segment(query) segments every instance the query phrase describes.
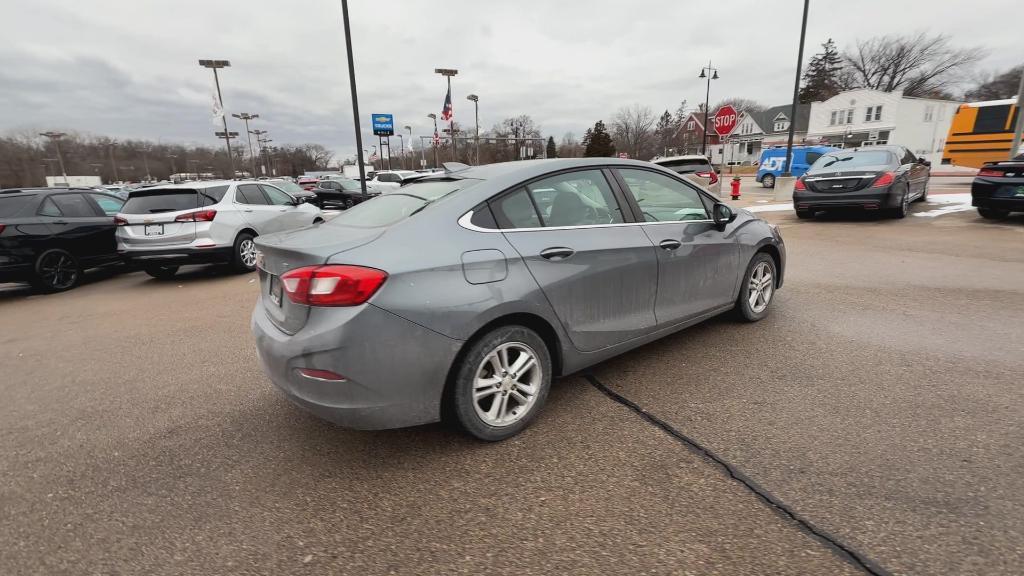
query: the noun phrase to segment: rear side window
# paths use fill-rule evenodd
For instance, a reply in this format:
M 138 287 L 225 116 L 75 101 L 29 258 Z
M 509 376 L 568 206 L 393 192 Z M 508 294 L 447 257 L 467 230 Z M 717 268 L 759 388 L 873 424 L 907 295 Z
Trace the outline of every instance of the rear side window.
M 502 197 L 492 203 L 492 208 L 500 226 L 504 228 L 534 228 L 542 226 L 536 210 L 526 189 L 521 189 Z
M 0 217 L 13 217 L 33 201 L 37 197 L 33 195 L 24 195 L 22 196 L 0 197 Z
M 219 203 L 224 197 L 230 186 L 224 185 L 197 190 L 201 200 L 200 205 L 204 207 L 213 205 Z
M 812 164 L 818 160 L 823 154 L 819 152 L 808 151 L 806 154 L 806 164 Z
M 54 217 L 58 217 L 62 215 L 61 211 L 56 206 L 51 198 L 46 198 L 40 207 L 38 214 L 44 216 Z
M 194 209 L 201 206 L 198 192 L 193 189 L 149 189 L 133 192 L 120 211 L 126 214 L 151 214 L 180 211 Z
M 57 194 L 50 197 L 54 203 L 60 210 L 63 216 L 70 217 L 92 217 L 97 215 L 93 208 L 81 194 Z
M 236 198 L 240 203 L 252 205 L 267 205 L 268 203 L 263 194 L 257 186 L 249 184 L 250 185 L 241 185 L 237 187 Z

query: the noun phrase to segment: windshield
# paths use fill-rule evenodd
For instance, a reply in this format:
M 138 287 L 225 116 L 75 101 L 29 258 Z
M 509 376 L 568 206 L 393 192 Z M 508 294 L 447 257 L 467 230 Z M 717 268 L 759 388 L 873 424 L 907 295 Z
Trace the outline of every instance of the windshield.
M 373 198 L 345 211 L 330 221 L 331 225 L 338 224 L 357 227 L 376 227 L 389 226 L 407 218 L 426 208 L 431 203 L 455 191 L 468 187 L 480 181 L 465 179 L 450 179 L 424 182 L 415 182 L 398 189 L 391 193 Z
M 820 157 L 811 167 L 807 173 L 855 170 L 867 170 L 888 168 L 892 163 L 892 154 L 887 151 L 879 150 L 877 151 L 833 152 Z

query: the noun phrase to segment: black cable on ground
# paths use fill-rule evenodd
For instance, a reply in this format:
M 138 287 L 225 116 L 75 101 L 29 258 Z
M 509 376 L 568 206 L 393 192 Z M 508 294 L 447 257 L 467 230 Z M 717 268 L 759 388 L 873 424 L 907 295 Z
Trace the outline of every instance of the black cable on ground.
M 718 455 L 635 403 L 607 387 L 590 373 L 583 377 L 597 389 L 613 400 L 621 404 L 677 440 L 696 453 L 710 460 L 719 466 L 733 479 L 737 481 L 778 512 L 793 521 L 803 531 L 823 543 L 841 558 L 873 576 L 890 576 L 889 572 L 870 559 L 843 543 L 839 539 L 813 524 L 793 511 L 788 506 L 755 482 L 741 471 Z

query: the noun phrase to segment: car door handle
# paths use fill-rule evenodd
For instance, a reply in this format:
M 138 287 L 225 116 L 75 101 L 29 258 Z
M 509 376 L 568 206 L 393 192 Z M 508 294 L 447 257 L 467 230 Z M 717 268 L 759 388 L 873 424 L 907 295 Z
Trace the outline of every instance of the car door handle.
M 245 209 L 242 211 L 249 213 L 253 212 L 253 210 L 251 209 Z
M 278 210 L 281 212 L 286 212 L 287 210 L 287 208 L 282 208 Z
M 681 245 L 680 241 L 672 239 L 668 239 L 661 241 L 659 245 L 662 249 L 669 250 L 669 251 L 678 249 Z
M 69 222 L 62 220 L 56 220 L 51 223 L 55 224 L 65 225 Z
M 541 251 L 540 256 L 546 259 L 555 261 L 567 259 L 575 253 L 573 249 L 565 247 L 552 247 Z

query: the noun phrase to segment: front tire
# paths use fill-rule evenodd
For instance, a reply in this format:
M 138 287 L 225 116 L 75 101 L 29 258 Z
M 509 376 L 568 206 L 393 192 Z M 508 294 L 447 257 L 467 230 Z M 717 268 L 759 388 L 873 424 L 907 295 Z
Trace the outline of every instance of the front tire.
M 1003 219 L 1009 216 L 1010 211 L 1001 209 L 985 207 L 978 207 L 978 212 L 981 217 L 991 220 L 996 220 Z
M 463 431 L 481 440 L 494 442 L 513 437 L 528 427 L 542 409 L 550 388 L 552 377 L 552 366 L 550 353 L 544 341 L 534 331 L 522 326 L 513 325 L 496 328 L 473 343 L 457 368 L 450 397 L 451 407 L 457 423 Z
M 254 242 L 254 236 L 250 233 L 244 232 L 239 234 L 235 241 L 231 266 L 236 271 L 240 273 L 250 272 L 256 269 L 256 250 Z
M 743 279 L 739 295 L 736 304 L 736 310 L 739 318 L 748 322 L 757 322 L 768 314 L 770 304 L 775 292 L 777 273 L 775 263 L 772 257 L 766 253 L 760 252 L 755 255 L 749 263 Z
M 61 249 L 51 249 L 40 254 L 36 260 L 34 268 L 34 275 L 30 283 L 38 290 L 49 293 L 54 293 L 68 290 L 77 286 L 81 279 L 82 271 L 76 258 L 68 251 Z
M 766 174 L 762 179 L 761 183 L 764 188 L 773 188 L 775 184 L 775 179 L 774 175 L 770 174 Z

